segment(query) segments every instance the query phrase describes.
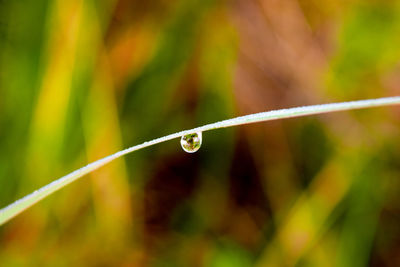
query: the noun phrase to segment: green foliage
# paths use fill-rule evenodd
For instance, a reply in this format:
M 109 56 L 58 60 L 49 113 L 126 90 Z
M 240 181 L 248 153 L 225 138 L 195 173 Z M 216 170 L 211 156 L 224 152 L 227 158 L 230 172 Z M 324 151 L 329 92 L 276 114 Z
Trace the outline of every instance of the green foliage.
M 280 119 L 351 109 L 398 104 L 399 98 L 305 107 L 262 113 L 257 112 L 295 106 L 399 95 L 399 79 L 400 1 L 326 1 L 308 0 L 267 2 L 203 0 L 152 1 L 86 0 L 32 0 L 10 1 L 0 0 L 0 207 L 7 207 L 0 211 L 0 266 L 11 266 L 362 266 L 399 265 L 397 253 L 399 230 L 399 178 L 400 168 L 398 107 L 389 107 L 287 120 Z M 178 138 L 193 131 L 203 131 L 204 142 L 197 153 L 187 154 L 180 147 Z M 21 199 L 24 195 L 41 187 L 39 191 Z M 192 129 L 166 136 L 180 129 Z M 254 123 L 273 119 L 271 123 Z M 124 150 L 133 144 L 141 144 Z

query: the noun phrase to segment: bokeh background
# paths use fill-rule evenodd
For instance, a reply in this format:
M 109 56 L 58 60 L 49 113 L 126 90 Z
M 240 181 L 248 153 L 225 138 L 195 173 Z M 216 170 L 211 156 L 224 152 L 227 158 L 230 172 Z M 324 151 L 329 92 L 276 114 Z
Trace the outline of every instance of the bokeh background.
M 147 0 L 30 0 L 14 1 L 0 0 L 0 207 L 4 206 L 34 190 L 90 162 L 132 145 L 181 130 L 241 115 L 268 110 L 303 105 L 400 95 L 400 1 L 390 0 Z M 195 154 L 184 153 L 176 139 L 131 154 L 104 167 L 61 190 L 4 225 L 0 227 L 0 266 L 380 266 L 400 266 L 400 107 L 385 107 L 261 123 L 206 132 L 201 149 Z

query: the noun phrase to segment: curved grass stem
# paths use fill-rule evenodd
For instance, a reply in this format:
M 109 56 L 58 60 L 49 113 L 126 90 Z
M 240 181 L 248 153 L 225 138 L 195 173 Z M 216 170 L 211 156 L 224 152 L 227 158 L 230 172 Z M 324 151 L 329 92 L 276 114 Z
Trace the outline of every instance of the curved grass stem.
M 400 96 L 391 97 L 375 99 L 354 101 L 337 103 L 325 104 L 290 108 L 257 113 L 225 120 L 172 134 L 149 141 L 143 143 L 120 151 L 91 163 L 60 178 L 7 206 L 0 210 L 0 226 L 42 199 L 48 196 L 81 177 L 97 169 L 114 160 L 134 151 L 173 139 L 195 132 L 201 132 L 210 130 L 266 121 L 318 114 L 340 111 L 366 108 L 395 105 L 400 104 Z

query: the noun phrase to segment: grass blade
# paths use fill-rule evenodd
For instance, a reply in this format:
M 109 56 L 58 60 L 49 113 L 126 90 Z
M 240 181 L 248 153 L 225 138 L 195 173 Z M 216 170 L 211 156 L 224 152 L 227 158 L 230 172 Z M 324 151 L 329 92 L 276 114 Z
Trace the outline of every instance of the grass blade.
M 48 196 L 81 177 L 95 170 L 108 163 L 129 153 L 160 143 L 180 137 L 193 132 L 204 131 L 241 125 L 259 122 L 310 115 L 340 111 L 367 108 L 383 106 L 396 105 L 400 104 L 400 96 L 383 98 L 326 104 L 299 107 L 262 112 L 225 120 L 195 128 L 175 133 L 149 141 L 143 143 L 120 151 L 116 153 L 91 163 L 67 175 L 60 178 L 24 197 L 20 199 L 0 210 L 0 226 L 42 199 Z

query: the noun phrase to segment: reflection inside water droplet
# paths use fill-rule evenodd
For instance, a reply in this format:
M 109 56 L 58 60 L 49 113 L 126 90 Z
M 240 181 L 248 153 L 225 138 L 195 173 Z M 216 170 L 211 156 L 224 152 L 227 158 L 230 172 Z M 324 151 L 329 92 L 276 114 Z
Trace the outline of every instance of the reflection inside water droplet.
M 182 147 L 185 152 L 192 153 L 198 151 L 202 143 L 202 132 L 195 132 L 197 133 L 188 134 L 181 137 L 181 141 L 180 142 Z

